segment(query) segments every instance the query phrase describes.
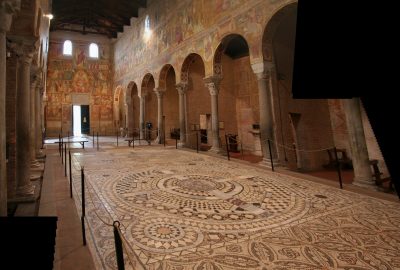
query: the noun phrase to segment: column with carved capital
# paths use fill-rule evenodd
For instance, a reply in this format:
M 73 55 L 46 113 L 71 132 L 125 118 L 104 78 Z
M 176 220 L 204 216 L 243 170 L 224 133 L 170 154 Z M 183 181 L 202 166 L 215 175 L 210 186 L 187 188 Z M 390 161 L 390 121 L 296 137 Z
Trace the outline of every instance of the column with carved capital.
M 43 84 L 41 83 L 36 87 L 35 96 L 35 145 L 35 149 L 36 157 L 39 158 L 43 158 L 45 154 L 41 151 L 42 143 L 42 123 L 41 119 L 42 111 L 42 97 L 44 89 Z
M 345 99 L 341 102 L 343 102 L 348 133 L 352 157 L 352 161 L 354 173 L 353 185 L 375 188 L 375 184 L 373 180 L 365 136 L 362 119 L 360 105 L 361 107 L 360 98 L 353 98 L 351 99 Z
M 6 106 L 6 33 L 10 28 L 12 20 L 12 15 L 20 10 L 20 0 L 9 0 L 7 1 L 1 1 L 0 4 L 0 216 L 7 216 L 7 185 L 6 162 L 6 114 L 5 110 Z
M 185 136 L 186 126 L 185 102 L 185 98 L 187 89 L 187 83 L 180 83 L 176 85 L 176 86 L 179 96 L 179 117 L 180 135 L 180 139 L 179 146 L 184 146 L 186 142 L 186 134 Z
M 163 144 L 164 142 L 164 134 L 163 115 L 163 96 L 166 90 L 158 88 L 156 89 L 154 89 L 154 91 L 157 97 L 158 105 L 158 135 L 155 141 L 155 143 Z
M 41 71 L 39 68 L 35 67 L 31 66 L 30 88 L 31 86 L 30 92 L 31 90 L 30 97 L 30 148 L 31 168 L 39 168 L 40 164 L 36 158 L 36 147 L 35 143 L 36 135 L 35 129 L 36 124 L 35 120 L 36 116 L 36 106 L 35 101 L 37 84 L 38 85 L 40 84 L 41 76 Z M 40 174 L 36 174 L 34 178 L 35 179 L 36 179 L 40 178 Z M 31 179 L 33 179 L 32 176 L 31 174 Z
M 260 164 L 270 167 L 271 165 L 271 154 L 275 166 L 277 163 L 277 159 L 276 144 L 274 136 L 273 125 L 272 100 L 270 78 L 271 80 L 271 70 L 274 64 L 267 62 L 259 64 L 252 65 L 253 70 L 257 77 L 258 83 L 259 102 L 260 122 L 260 132 L 261 146 L 263 155 L 263 159 Z M 267 140 L 270 139 L 271 147 L 271 153 L 270 153 Z
M 139 113 L 140 135 L 140 139 L 145 139 L 145 135 L 144 133 L 145 129 L 145 125 L 144 121 L 145 117 L 145 106 L 146 94 L 148 93 L 141 93 L 140 100 L 140 109 Z
M 17 80 L 16 105 L 18 109 L 16 112 L 16 169 L 17 187 L 17 195 L 21 197 L 29 196 L 34 194 L 34 187 L 30 182 L 30 171 L 31 145 L 30 136 L 30 114 L 31 86 L 30 81 L 31 65 L 34 54 L 37 48 L 37 40 L 33 39 L 14 37 L 15 43 L 16 44 L 15 49 L 18 57 L 17 68 Z
M 212 129 L 212 148 L 209 150 L 215 152 L 220 152 L 221 150 L 221 146 L 219 138 L 219 123 L 218 104 L 218 100 L 219 86 L 221 78 L 222 77 L 216 76 L 211 76 L 203 79 L 210 93 L 211 99 Z

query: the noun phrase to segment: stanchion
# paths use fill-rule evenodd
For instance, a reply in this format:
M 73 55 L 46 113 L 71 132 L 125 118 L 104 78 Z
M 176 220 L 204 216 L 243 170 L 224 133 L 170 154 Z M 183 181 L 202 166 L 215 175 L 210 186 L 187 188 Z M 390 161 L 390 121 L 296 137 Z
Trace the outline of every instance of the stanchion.
M 65 177 L 67 177 L 67 144 L 65 144 L 64 149 L 64 162 L 65 160 L 64 165 L 65 173 Z
M 199 153 L 199 133 L 197 130 L 196 135 L 196 145 L 197 153 Z
M 123 253 L 122 244 L 122 240 L 120 234 L 119 236 L 119 232 L 118 228 L 120 227 L 120 222 L 118 221 L 114 221 L 113 224 L 114 229 L 114 233 L 115 247 L 117 264 L 118 270 L 123 270 L 125 269 L 124 264 Z
M 97 150 L 99 150 L 99 135 L 97 131 Z
M 226 148 L 228 160 L 230 160 L 229 146 L 228 143 L 227 135 L 225 134 Z
M 296 145 L 297 144 L 293 143 L 293 147 L 295 156 L 296 164 L 298 163 L 297 156 Z
M 85 192 L 84 175 L 84 167 L 81 167 L 81 183 L 82 203 L 82 210 L 81 221 L 82 229 L 83 245 L 86 246 L 86 240 L 85 225 L 84 221 L 85 213 Z
M 274 167 L 272 155 L 271 146 L 270 139 L 268 139 L 269 155 L 270 153 L 271 167 L 272 171 L 274 171 Z
M 177 136 L 175 136 L 176 144 L 176 149 L 178 149 L 178 141 Z
M 61 138 L 61 153 L 62 161 L 61 159 L 63 165 L 64 164 L 64 160 L 63 149 L 64 151 L 63 147 L 64 143 L 63 142 L 63 138 Z
M 67 135 L 68 133 L 67 139 L 68 151 L 70 147 L 70 133 L 68 130 L 68 132 Z
M 59 132 L 59 142 L 58 140 L 59 144 L 59 152 L 60 158 L 62 156 L 61 147 L 61 135 Z
M 71 167 L 72 169 L 71 162 L 71 152 L 69 149 L 69 178 L 70 184 L 69 182 L 70 188 L 70 198 L 72 198 L 72 172 Z
M 337 150 L 335 146 L 334 149 L 334 150 L 336 162 L 336 166 L 338 174 L 340 186 L 340 189 L 343 189 L 342 181 L 341 172 L 340 164 L 338 159 Z
M 119 135 L 118 137 L 118 132 L 116 132 L 117 142 L 117 148 L 118 146 L 118 139 Z
M 93 148 L 95 148 L 95 134 L 93 130 L 92 137 Z

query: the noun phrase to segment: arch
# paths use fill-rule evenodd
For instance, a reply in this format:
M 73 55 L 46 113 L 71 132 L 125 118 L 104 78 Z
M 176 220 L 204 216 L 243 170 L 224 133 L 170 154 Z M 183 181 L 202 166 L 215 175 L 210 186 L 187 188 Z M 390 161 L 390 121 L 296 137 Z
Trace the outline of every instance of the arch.
M 196 53 L 190 53 L 185 59 L 182 65 L 181 70 L 181 82 L 187 83 L 188 81 L 188 75 L 190 68 L 191 63 L 197 58 L 201 59 L 202 62 L 205 69 L 204 62 L 205 64 L 205 62 L 201 55 L 200 55 Z
M 284 19 L 287 15 L 293 12 L 297 14 L 297 2 L 293 2 L 295 3 L 290 3 L 282 7 L 275 12 L 271 17 L 266 24 L 262 38 L 262 52 L 264 61 L 273 61 L 273 49 L 272 42 L 276 32 L 280 24 Z
M 213 60 L 213 75 L 223 76 L 222 75 L 222 64 L 221 64 L 223 52 L 224 53 L 228 52 L 226 51 L 228 50 L 232 51 L 232 54 L 237 52 L 238 50 L 238 53 L 244 53 L 241 51 L 246 51 L 246 52 L 248 56 L 250 52 L 249 47 L 249 45 L 247 41 L 242 35 L 234 33 L 230 34 L 229 34 L 222 38 L 221 42 L 216 49 Z M 234 47 L 232 46 L 236 46 L 236 48 Z
M 138 88 L 136 82 L 132 81 L 130 81 L 126 89 L 125 98 L 125 104 L 129 105 L 130 104 L 132 95 L 138 95 Z
M 160 72 L 159 79 L 159 88 L 164 89 L 166 89 L 167 79 L 168 72 L 171 70 L 175 73 L 174 67 L 170 64 L 167 64 L 163 66 Z
M 148 84 L 152 79 L 154 82 L 154 76 L 150 73 L 146 73 L 143 78 L 142 80 L 141 87 L 141 96 L 142 94 L 146 94 L 148 93 L 148 89 L 147 88 Z

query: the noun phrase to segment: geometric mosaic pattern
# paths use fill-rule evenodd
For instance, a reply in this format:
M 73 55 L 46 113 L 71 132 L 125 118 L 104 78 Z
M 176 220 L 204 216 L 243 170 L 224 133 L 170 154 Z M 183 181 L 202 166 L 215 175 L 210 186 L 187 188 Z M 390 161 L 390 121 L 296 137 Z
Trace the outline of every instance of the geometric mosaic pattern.
M 112 227 L 105 225 L 119 219 L 124 237 L 126 261 L 135 264 L 135 269 L 298 269 L 400 269 L 400 209 L 399 204 L 365 196 L 293 177 L 186 151 L 153 147 L 122 148 L 93 153 L 74 154 L 74 167 L 84 166 L 87 183 L 87 229 L 92 240 L 91 249 L 99 269 L 116 269 Z M 74 170 L 75 201 L 79 209 L 80 179 L 79 170 Z

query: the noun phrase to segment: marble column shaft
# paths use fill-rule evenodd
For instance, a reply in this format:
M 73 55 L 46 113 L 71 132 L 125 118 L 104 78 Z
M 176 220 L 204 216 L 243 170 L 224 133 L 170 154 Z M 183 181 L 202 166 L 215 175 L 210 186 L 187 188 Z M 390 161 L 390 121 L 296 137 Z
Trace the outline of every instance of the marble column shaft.
M 258 82 L 259 98 L 260 125 L 260 134 L 263 157 L 264 161 L 270 162 L 270 153 L 267 140 L 270 139 L 271 141 L 271 146 L 272 158 L 275 160 L 277 156 L 274 137 L 273 126 L 272 102 L 271 98 L 270 79 L 270 71 L 263 71 L 256 74 Z
M 36 155 L 36 147 L 35 143 L 36 135 L 35 128 L 36 123 L 35 119 L 36 115 L 36 107 L 35 109 L 36 103 L 36 87 L 37 87 L 40 74 L 39 70 L 36 68 L 31 67 L 30 89 L 30 143 L 30 153 L 31 165 L 32 165 L 36 162 L 37 164 Z
M 212 130 L 212 146 L 211 151 L 219 152 L 221 150 L 221 146 L 219 138 L 219 120 L 218 105 L 218 101 L 219 85 L 221 78 L 216 76 L 214 76 L 210 77 L 204 78 L 205 83 L 210 93 L 211 99 L 211 108 Z
M 185 121 L 186 123 L 185 104 L 185 99 L 187 87 L 187 83 L 181 83 L 176 85 L 177 90 L 179 95 L 179 117 L 180 137 L 180 144 L 181 146 L 185 145 L 186 141 L 186 126 Z
M 31 97 L 30 72 L 34 49 L 36 49 L 30 41 L 26 42 L 30 45 L 21 45 L 26 41 L 22 41 L 18 46 L 17 78 L 17 82 L 16 105 L 18 109 L 16 113 L 16 162 L 17 194 L 20 196 L 28 196 L 33 194 L 34 188 L 30 182 L 30 159 L 31 155 L 30 136 L 30 103 Z
M 5 112 L 6 104 L 6 56 L 7 52 L 6 43 L 6 33 L 10 28 L 12 20 L 12 15 L 20 10 L 20 0 L 9 0 L 7 1 L 2 1 L 0 4 L 0 216 L 7 216 L 7 175 L 6 168 L 7 170 L 6 159 L 6 110 Z
M 139 113 L 140 131 L 140 139 L 145 139 L 144 133 L 145 127 L 144 118 L 145 120 L 145 104 L 146 94 L 142 94 L 140 97 L 140 109 Z
M 158 111 L 158 135 L 156 141 L 157 142 L 160 144 L 164 143 L 164 134 L 163 115 L 164 111 L 163 110 L 163 96 L 165 92 L 165 90 L 159 89 L 155 89 L 154 92 L 155 92 L 157 97 Z
M 40 157 L 43 155 L 41 151 L 42 143 L 42 134 L 41 115 L 42 107 L 41 103 L 41 99 L 43 86 L 41 84 L 36 88 L 35 95 L 35 135 L 35 147 L 36 157 Z
M 352 157 L 352 161 L 354 172 L 354 180 L 353 184 L 358 185 L 373 185 L 372 173 L 367 147 L 363 125 L 360 106 L 361 106 L 359 98 L 354 98 L 350 99 L 346 99 L 342 101 L 343 103 L 346 117 L 346 121 L 351 150 Z

